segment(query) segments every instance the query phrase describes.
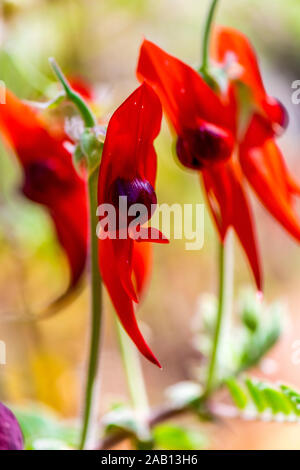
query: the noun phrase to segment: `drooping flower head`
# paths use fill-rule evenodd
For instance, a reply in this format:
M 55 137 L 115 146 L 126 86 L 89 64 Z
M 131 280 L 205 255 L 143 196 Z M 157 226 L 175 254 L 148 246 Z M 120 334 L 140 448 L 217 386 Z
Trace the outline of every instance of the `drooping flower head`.
M 61 127 L 52 128 L 42 119 L 41 115 L 29 106 L 21 101 L 7 89 L 6 94 L 6 103 L 1 105 L 0 114 L 0 133 L 10 147 L 15 153 L 23 169 L 23 182 L 22 191 L 27 198 L 46 207 L 53 221 L 59 241 L 67 257 L 70 269 L 70 287 L 74 287 L 79 280 L 85 266 L 87 249 L 87 204 L 85 183 L 78 175 L 73 166 L 70 152 L 66 148 L 65 143 L 68 139 Z
M 157 160 L 153 142 L 160 130 L 162 111 L 160 102 L 157 96 L 150 86 L 144 83 L 128 97 L 126 101 L 116 110 L 109 122 L 102 157 L 99 174 L 98 199 L 99 207 L 105 204 L 110 204 L 115 210 L 117 220 L 113 230 L 108 229 L 106 235 L 99 240 L 99 258 L 101 274 L 119 318 L 123 326 L 142 354 L 155 364 L 160 365 L 146 343 L 138 327 L 134 312 L 133 302 L 137 302 L 148 276 L 150 256 L 148 242 L 168 242 L 157 229 L 144 227 L 145 223 L 151 218 L 157 202 L 155 191 L 156 168 Z M 138 220 L 130 213 L 130 207 L 137 205 L 145 210 L 140 216 Z M 128 210 L 122 208 L 121 199 L 126 198 Z
M 21 429 L 17 420 L 13 413 L 5 406 L 0 402 L 0 450 L 22 450 L 24 446 L 23 443 L 23 438 Z
M 166 113 L 177 135 L 176 150 L 180 162 L 186 167 L 200 171 L 206 194 L 220 237 L 224 240 L 229 226 L 233 227 L 244 249 L 250 263 L 258 289 L 262 286 L 261 273 L 255 233 L 250 206 L 245 188 L 245 178 L 248 180 L 264 205 L 272 214 L 296 239 L 300 241 L 300 223 L 293 206 L 292 195 L 299 193 L 299 188 L 289 173 L 274 139 L 287 126 L 287 115 L 282 105 L 276 100 L 267 95 L 263 84 L 254 52 L 247 38 L 239 32 L 228 28 L 221 28 L 215 33 L 212 56 L 216 61 L 220 71 L 227 73 L 227 82 L 223 88 L 212 89 L 197 71 L 165 52 L 154 44 L 146 40 L 142 44 L 137 70 L 137 76 L 141 81 L 145 80 L 152 86 L 160 98 Z M 246 124 L 241 125 L 246 114 Z

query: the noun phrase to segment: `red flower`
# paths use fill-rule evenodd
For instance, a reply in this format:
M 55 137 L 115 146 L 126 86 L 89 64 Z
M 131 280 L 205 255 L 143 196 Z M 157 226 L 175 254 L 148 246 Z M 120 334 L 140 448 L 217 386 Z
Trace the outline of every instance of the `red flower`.
M 179 159 L 184 166 L 201 171 L 201 175 L 210 207 L 222 240 L 224 240 L 229 226 L 233 227 L 244 249 L 250 263 L 258 288 L 261 289 L 261 274 L 256 240 L 251 211 L 245 189 L 245 178 L 248 180 L 264 205 L 272 214 L 296 239 L 300 241 L 300 223 L 292 204 L 292 196 L 300 193 L 300 187 L 296 184 L 286 168 L 281 153 L 273 139 L 287 125 L 287 116 L 282 104 L 266 95 L 255 55 L 247 39 L 240 32 L 222 27 L 215 35 L 213 50 L 213 56 L 222 70 L 229 70 L 228 83 L 225 92 L 214 91 L 207 85 L 199 73 L 176 58 L 168 54 L 154 44 L 145 40 L 141 48 L 137 71 L 138 79 L 147 81 L 157 93 L 170 120 L 178 136 L 176 149 Z M 245 129 L 242 133 L 240 116 L 246 112 L 248 119 Z M 245 104 L 241 99 L 242 91 L 248 91 L 242 94 L 248 97 Z M 229 77 L 232 72 L 239 73 L 238 77 Z
M 74 287 L 80 278 L 85 266 L 87 250 L 87 207 L 85 183 L 78 175 L 73 166 L 71 156 L 64 144 L 68 139 L 60 127 L 52 131 L 37 112 L 14 96 L 8 89 L 6 95 L 6 103 L 1 105 L 0 122 L 0 132 L 10 146 L 15 152 L 24 171 L 23 193 L 31 200 L 46 207 L 54 223 L 59 241 L 66 254 L 70 268 L 70 287 Z
M 123 326 L 142 354 L 155 364 L 159 363 L 146 343 L 138 327 L 134 312 L 133 302 L 137 302 L 148 276 L 150 257 L 148 241 L 168 242 L 155 228 L 147 229 L 138 224 L 136 234 L 132 230 L 133 219 L 127 220 L 119 205 L 119 196 L 127 196 L 128 208 L 134 204 L 143 204 L 147 209 L 147 216 L 142 220 L 142 224 L 151 217 L 156 204 L 155 185 L 157 160 L 153 142 L 160 130 L 162 111 L 158 97 L 147 84 L 142 84 L 138 89 L 134 91 L 120 107 L 115 112 L 109 122 L 103 151 L 99 177 L 98 198 L 99 205 L 106 204 L 111 204 L 116 210 L 119 220 L 114 230 L 108 231 L 106 238 L 99 240 L 99 258 L 101 274 L 119 318 Z

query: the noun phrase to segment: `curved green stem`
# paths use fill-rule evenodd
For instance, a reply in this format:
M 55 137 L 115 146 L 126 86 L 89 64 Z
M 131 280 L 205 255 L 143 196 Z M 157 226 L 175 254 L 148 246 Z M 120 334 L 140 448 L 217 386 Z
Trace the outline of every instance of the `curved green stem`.
M 98 400 L 94 400 L 94 392 L 96 387 L 99 357 L 101 333 L 102 311 L 102 283 L 98 263 L 98 242 L 96 234 L 96 230 L 98 221 L 96 213 L 97 209 L 97 196 L 99 165 L 95 165 L 94 169 L 89 174 L 87 183 L 88 189 L 89 213 L 89 249 L 90 271 L 91 307 L 91 332 L 88 367 L 86 385 L 84 399 L 84 405 L 81 436 L 79 448 L 82 449 L 89 446 L 93 438 L 94 424 L 96 425 L 97 415 L 97 406 Z M 67 98 L 76 106 L 82 117 L 86 128 L 91 128 L 96 125 L 96 121 L 91 111 L 88 106 L 80 95 L 72 89 L 62 71 L 54 59 L 50 57 L 49 61 L 54 72 L 64 89 Z M 90 158 L 95 150 L 99 155 L 100 160 L 101 151 L 97 142 L 94 142 L 94 147 L 90 146 L 88 152 Z
M 232 290 L 233 282 L 233 257 L 232 234 L 228 233 L 223 243 L 219 243 L 219 281 L 218 304 L 218 308 L 215 326 L 212 349 L 208 371 L 204 395 L 207 397 L 213 389 L 215 384 L 215 377 L 217 369 L 220 363 L 220 354 L 224 341 L 226 329 L 226 325 L 225 320 L 231 309 Z
M 49 58 L 49 62 L 56 76 L 61 83 L 67 96 L 72 103 L 76 106 L 80 113 L 84 121 L 86 127 L 90 128 L 96 126 L 96 121 L 91 111 L 79 94 L 73 90 L 67 80 L 59 66 L 56 62 L 54 58 Z
M 91 418 L 97 419 L 97 412 L 96 408 L 97 400 L 93 400 L 99 362 L 99 354 L 101 334 L 102 306 L 102 296 L 101 277 L 98 264 L 98 242 L 96 234 L 97 220 L 96 212 L 97 208 L 97 196 L 98 174 L 98 168 L 90 176 L 88 182 L 88 189 L 90 217 L 90 264 L 91 302 L 91 334 L 88 369 L 86 386 L 82 428 L 80 444 L 80 449 L 85 448 L 88 441 L 92 438 L 93 428 Z
M 202 64 L 200 68 L 200 70 L 204 75 L 208 73 L 207 72 L 209 61 L 209 46 L 210 42 L 211 30 L 212 25 L 217 4 L 218 4 L 218 0 L 212 0 L 206 21 L 203 39 L 202 48 Z

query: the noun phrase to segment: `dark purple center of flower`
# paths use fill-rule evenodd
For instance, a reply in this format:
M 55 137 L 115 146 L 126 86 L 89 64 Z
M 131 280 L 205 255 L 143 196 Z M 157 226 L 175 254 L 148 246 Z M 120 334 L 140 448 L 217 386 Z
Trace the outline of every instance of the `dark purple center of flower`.
M 151 218 L 155 210 L 157 202 L 157 199 L 155 191 L 151 184 L 147 181 L 137 177 L 132 180 L 130 180 L 119 178 L 115 180 L 110 189 L 109 199 L 114 206 L 118 214 L 122 221 L 121 225 L 123 226 L 127 221 L 129 223 L 140 215 L 142 216 L 139 222 L 141 225 Z M 129 208 L 136 204 L 142 205 L 141 210 L 137 209 L 136 215 L 132 215 L 127 218 Z M 127 206 L 127 211 L 122 202 L 122 197 L 126 198 Z
M 187 129 L 178 137 L 176 145 L 176 152 L 181 163 L 185 166 L 192 169 L 200 170 L 212 164 L 230 157 L 233 147 L 233 138 L 228 132 L 210 123 L 204 123 L 194 129 Z
M 45 192 L 49 187 L 57 185 L 58 179 L 54 169 L 50 162 L 33 162 L 25 167 L 25 180 L 24 184 L 23 191 L 28 197 L 32 197 L 32 195 Z

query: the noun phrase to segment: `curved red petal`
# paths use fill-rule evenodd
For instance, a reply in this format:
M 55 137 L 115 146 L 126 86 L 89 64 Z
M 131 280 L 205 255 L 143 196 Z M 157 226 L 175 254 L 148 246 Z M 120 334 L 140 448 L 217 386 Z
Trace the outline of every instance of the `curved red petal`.
M 281 132 L 281 130 L 286 128 L 288 121 L 287 112 L 281 103 L 275 99 L 267 95 L 260 72 L 258 61 L 254 49 L 246 36 L 239 31 L 228 27 L 216 27 L 212 43 L 212 55 L 218 62 L 225 62 L 230 54 L 234 54 L 236 60 L 241 68 L 238 80 L 249 87 L 252 93 L 254 101 L 261 111 L 268 119 L 272 123 L 278 127 L 274 129 L 275 133 Z
M 68 259 L 71 274 L 70 287 L 74 287 L 80 278 L 85 265 L 87 250 L 87 205 L 85 184 L 78 175 L 73 167 L 71 156 L 64 146 L 65 136 L 63 130 L 59 128 L 52 133 L 34 110 L 20 100 L 7 89 L 6 94 L 6 103 L 1 107 L 0 120 L 0 133 L 14 151 L 24 171 L 24 179 L 23 192 L 29 199 L 46 207 L 54 223 L 59 241 Z
M 130 235 L 135 241 L 139 243 L 142 242 L 150 242 L 162 244 L 167 244 L 169 243 L 169 239 L 160 231 L 154 227 L 140 227 L 139 232 L 137 233 L 130 233 Z
M 86 204 L 84 200 L 82 200 L 82 195 L 78 198 L 76 195 L 68 196 L 67 203 L 62 202 L 59 207 L 49 211 L 54 223 L 59 241 L 67 257 L 69 263 L 71 276 L 70 287 L 74 287 L 79 281 L 85 268 L 87 255 L 87 217 Z M 75 203 L 77 199 L 79 203 Z M 69 203 L 71 199 L 72 204 Z
M 115 253 L 115 258 L 117 261 L 117 265 L 118 273 L 119 277 L 124 289 L 132 300 L 137 303 L 138 301 L 134 285 L 132 280 L 133 262 L 133 240 L 127 237 L 126 239 L 118 239 L 114 241 L 112 245 Z
M 153 363 L 159 365 L 157 360 L 145 342 L 139 330 L 134 314 L 133 301 L 137 302 L 145 281 L 149 267 L 140 253 L 140 249 L 130 233 L 132 221 L 122 219 L 122 213 L 120 208 L 116 207 L 116 198 L 124 191 L 130 191 L 134 200 L 134 191 L 142 189 L 145 193 L 145 203 L 156 204 L 155 186 L 156 170 L 156 154 L 154 149 L 153 142 L 160 130 L 162 110 L 159 98 L 149 85 L 144 83 L 127 98 L 127 99 L 115 112 L 109 122 L 100 166 L 98 188 L 98 200 L 100 205 L 108 203 L 113 205 L 120 217 L 119 226 L 115 228 L 116 239 L 109 235 L 106 239 L 99 241 L 99 256 L 100 268 L 104 282 L 108 290 L 114 306 L 123 326 L 140 351 Z M 136 184 L 142 181 L 142 186 Z
M 244 173 L 251 185 L 261 201 L 267 209 L 293 237 L 300 241 L 300 219 L 293 206 L 292 196 L 299 193 L 299 187 L 292 178 L 287 169 L 281 153 L 275 142 L 271 139 L 267 139 L 258 146 L 253 145 L 253 141 L 252 134 L 259 131 L 260 122 L 254 118 L 251 124 L 243 142 L 240 147 L 240 162 Z
M 221 100 L 194 69 L 167 53 L 150 41 L 144 40 L 140 50 L 140 54 L 137 69 L 137 76 L 140 81 L 146 80 L 151 85 L 158 95 L 167 114 L 178 135 L 183 130 L 187 128 L 194 127 L 197 120 L 201 119 L 205 121 L 211 122 L 221 127 L 226 127 L 232 131 L 235 126 L 235 121 L 232 107 L 224 105 Z
M 122 284 L 118 274 L 118 261 L 115 256 L 115 252 L 113 244 L 118 242 L 118 240 L 111 240 L 108 238 L 99 242 L 99 262 L 103 280 L 108 290 L 111 299 L 118 316 L 125 330 L 129 336 L 143 355 L 154 364 L 161 367 L 158 361 L 145 341 L 140 331 L 135 317 L 132 299 L 129 297 Z
M 136 284 L 138 294 L 139 298 L 143 295 L 150 278 L 152 267 L 152 247 L 150 243 L 134 243 L 132 264 L 133 266 L 133 272 Z
M 153 141 L 158 135 L 160 129 L 162 114 L 161 105 L 157 96 L 151 88 L 145 82 L 128 97 L 120 107 L 115 112 L 109 122 L 102 157 L 99 178 L 99 190 L 98 195 L 99 203 L 105 203 L 112 182 L 118 178 L 131 179 L 138 176 L 143 179 L 149 181 L 152 186 L 155 187 L 156 166 L 156 157 L 153 145 Z
M 30 162 L 43 160 L 48 156 L 54 157 L 66 153 L 63 147 L 63 142 L 67 139 L 60 126 L 55 128 L 52 132 L 42 120 L 38 112 L 20 100 L 8 90 L 6 90 L 6 102 L 1 106 L 0 121 L 0 132 L 6 141 L 15 152 L 20 161 L 23 166 Z
M 251 89 L 257 98 L 259 100 L 265 97 L 266 94 L 263 82 L 261 76 L 256 55 L 250 42 L 246 36 L 236 29 L 228 27 L 217 27 L 214 32 L 212 44 L 212 56 L 219 62 L 226 62 L 227 55 L 233 53 L 237 61 L 241 68 L 239 79 Z
M 69 84 L 71 85 L 71 88 L 81 95 L 84 98 L 91 101 L 94 97 L 93 90 L 92 86 L 86 80 L 81 77 L 77 76 L 71 76 L 73 77 L 68 77 Z
M 232 227 L 235 231 L 243 247 L 250 264 L 256 283 L 258 289 L 262 291 L 262 278 L 256 238 L 250 206 L 242 184 L 242 177 L 240 169 L 236 163 L 228 162 L 227 164 L 215 165 L 212 169 L 203 171 L 202 176 L 207 196 L 208 201 L 222 241 L 224 241 L 228 228 Z

